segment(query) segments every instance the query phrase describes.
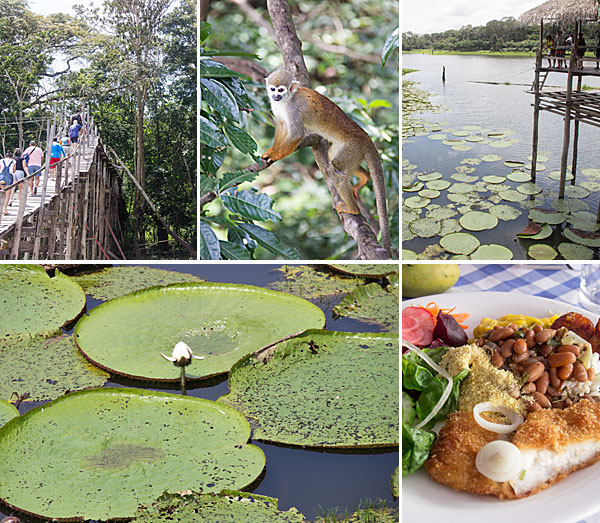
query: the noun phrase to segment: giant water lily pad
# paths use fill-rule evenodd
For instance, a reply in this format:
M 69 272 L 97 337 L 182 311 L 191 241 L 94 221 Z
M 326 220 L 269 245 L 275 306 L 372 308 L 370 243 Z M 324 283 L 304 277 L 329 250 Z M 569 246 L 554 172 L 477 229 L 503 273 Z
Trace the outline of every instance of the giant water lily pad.
M 590 191 L 586 188 L 574 185 L 570 185 L 565 187 L 565 196 L 570 198 L 574 198 L 581 199 L 588 197 L 590 195 Z
M 520 170 L 515 170 L 508 174 L 507 177 L 508 179 L 514 182 L 530 182 L 531 178 L 531 174 L 525 172 Z
M 175 381 L 179 379 L 179 369 L 164 359 L 160 353 L 170 354 L 176 343 L 182 341 L 188 344 L 195 355 L 204 356 L 203 360 L 195 360 L 185 369 L 188 379 L 197 379 L 227 372 L 233 363 L 243 356 L 279 339 L 306 329 L 324 326 L 324 315 L 320 309 L 302 298 L 253 286 L 218 283 L 186 283 L 152 288 L 132 293 L 101 304 L 80 320 L 75 327 L 75 340 L 83 354 L 95 364 L 112 372 L 137 378 L 164 381 Z
M 478 231 L 492 229 L 496 227 L 498 223 L 498 218 L 495 216 L 489 213 L 477 211 L 472 211 L 463 215 L 459 220 L 461 226 L 467 230 Z
M 399 467 L 397 467 L 394 471 L 391 478 L 392 493 L 395 498 L 399 497 Z
M 63 336 L 55 338 L 46 338 L 42 336 L 0 337 L 0 397 L 9 397 L 14 391 L 21 395 L 28 394 L 27 401 L 44 401 L 58 398 L 67 392 L 102 386 L 110 378 L 109 374 L 89 363 L 76 348 L 72 336 Z
M 452 233 L 445 236 L 440 240 L 441 247 L 451 254 L 458 254 L 469 255 L 480 245 L 480 241 L 473 235 L 469 233 L 458 232 Z
M 563 242 L 558 246 L 558 250 L 563 257 L 568 260 L 592 260 L 594 255 L 594 251 L 588 247 L 581 245 L 567 242 Z
M 235 364 L 231 371 L 229 384 L 231 393 L 218 399 L 243 413 L 252 422 L 254 439 L 312 447 L 372 447 L 397 445 L 399 441 L 398 421 L 399 417 L 398 385 L 399 377 L 398 371 L 399 341 L 398 336 L 389 334 L 351 333 L 310 330 L 300 335 L 281 343 L 268 355 L 248 355 Z
M 534 221 L 540 224 L 545 223 L 552 225 L 557 225 L 563 223 L 567 219 L 567 215 L 568 214 L 551 210 L 536 208 L 530 210 L 529 214 L 529 218 Z
M 364 283 L 364 279 L 359 279 L 357 275 L 352 278 L 348 278 L 349 272 L 344 276 L 327 271 L 318 270 L 318 266 L 298 265 L 292 265 L 286 264 L 281 267 L 275 268 L 274 271 L 284 274 L 284 280 L 270 283 L 269 288 L 302 297 L 303 298 L 315 301 L 339 294 L 350 292 L 358 285 Z M 412 220 L 406 219 L 403 215 L 403 227 L 407 225 Z M 419 218 L 417 213 L 414 219 Z
M 586 246 L 591 247 L 600 247 L 600 233 L 596 232 L 589 232 L 569 227 L 564 230 L 565 237 L 575 243 Z
M 23 334 L 39 334 L 57 331 L 64 325 L 78 316 L 85 306 L 85 296 L 80 286 L 58 271 L 52 279 L 41 266 L 21 264 L 0 265 L 0 296 L 3 312 L 0 316 L 0 331 L 2 335 Z
M 232 490 L 226 490 L 219 494 L 202 494 L 198 493 L 168 494 L 162 496 L 150 506 L 140 507 L 137 515 L 130 523 L 171 523 L 175 521 L 189 523 L 307 523 L 305 517 L 294 508 L 284 512 L 278 510 L 278 500 L 274 498 Z
M 265 464 L 264 453 L 257 447 L 247 444 L 251 429 L 241 414 L 225 405 L 198 398 L 132 389 L 103 388 L 69 394 L 53 402 L 36 408 L 0 427 L 0 477 L 12 479 L 0 482 L 0 498 L 15 508 L 48 518 L 71 518 L 92 519 L 126 518 L 134 516 L 138 506 L 152 502 L 165 491 L 176 492 L 191 489 L 205 493 L 218 492 L 225 488 L 242 488 L 253 482 L 261 473 Z
M 19 412 L 15 406 L 8 402 L 0 399 L 0 427 L 6 423 L 13 418 L 19 416 Z
M 551 260 L 555 259 L 558 255 L 557 251 L 551 246 L 546 244 L 535 244 L 530 247 L 528 251 L 528 255 L 533 259 L 538 260 Z
M 514 256 L 513 252 L 509 249 L 503 246 L 495 244 L 488 245 L 482 245 L 475 250 L 471 255 L 471 259 L 476 260 L 511 260 Z
M 410 222 L 409 227 L 411 232 L 417 236 L 423 238 L 428 238 L 433 237 L 439 234 L 441 230 L 441 223 L 433 218 L 423 218 Z
M 374 278 L 379 278 L 387 275 L 393 272 L 397 272 L 399 269 L 398 265 L 386 264 L 328 264 L 327 266 L 343 274 L 373 279 Z
M 204 281 L 200 278 L 189 274 L 149 267 L 127 266 L 108 267 L 96 272 L 74 276 L 70 277 L 82 287 L 86 294 L 100 300 L 107 300 L 127 294 L 134 291 L 154 286 L 162 286 L 175 283 L 195 281 Z
M 381 325 L 384 330 L 398 332 L 398 324 L 399 284 L 398 273 L 394 273 L 389 276 L 389 285 L 384 288 L 377 283 L 373 283 L 359 287 L 345 297 L 338 305 L 333 308 L 333 313 L 338 316 L 348 317 Z

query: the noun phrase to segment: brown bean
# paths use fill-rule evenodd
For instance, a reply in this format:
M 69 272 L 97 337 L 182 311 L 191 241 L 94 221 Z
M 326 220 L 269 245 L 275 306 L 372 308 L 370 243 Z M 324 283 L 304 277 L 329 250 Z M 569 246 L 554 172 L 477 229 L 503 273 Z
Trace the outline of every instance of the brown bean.
M 564 400 L 564 404 L 565 408 L 573 405 L 573 401 L 569 398 L 567 398 Z
M 561 401 L 553 402 L 552 404 L 552 408 L 562 409 L 565 408 L 565 401 L 563 400 Z
M 526 367 L 525 371 L 528 375 L 527 382 L 534 382 L 544 373 L 545 369 L 544 364 L 540 362 L 536 362 Z
M 523 339 L 519 339 L 515 341 L 513 348 L 513 352 L 518 355 L 520 355 L 527 351 L 528 349 L 526 341 Z
M 481 338 L 476 341 L 478 342 L 476 342 L 479 347 L 483 347 L 485 344 L 485 339 Z
M 573 372 L 573 364 L 567 364 L 558 368 L 557 373 L 558 377 L 562 380 L 566 380 L 570 378 Z
M 576 380 L 580 382 L 584 382 L 588 380 L 587 370 L 585 368 L 582 363 L 578 362 L 577 362 L 573 364 L 573 376 Z
M 514 334 L 514 329 L 507 327 L 503 327 L 493 331 L 490 335 L 488 339 L 493 342 L 495 342 L 506 339 L 510 337 Z
M 568 352 L 573 353 L 577 358 L 580 354 L 580 347 L 579 347 L 575 345 L 560 345 L 556 350 L 557 353 Z
M 550 384 L 553 388 L 558 389 L 560 385 L 560 379 L 558 378 L 557 369 L 552 367 L 548 368 Z
M 554 387 L 550 385 L 549 385 L 547 389 L 547 394 L 553 397 L 557 397 L 561 395 L 559 391 Z
M 503 367 L 504 363 L 504 359 L 501 354 L 498 350 L 494 350 L 491 357 L 491 361 L 493 366 L 497 368 Z
M 513 355 L 512 360 L 512 361 L 516 363 L 523 362 L 528 359 L 529 359 L 529 354 L 530 353 L 526 352 L 520 355 Z
M 532 328 L 532 329 L 536 335 L 538 333 L 543 329 L 541 325 L 537 324 L 535 324 Z
M 536 391 L 536 387 L 534 383 L 529 382 L 522 387 L 521 392 L 525 394 L 531 394 Z
M 544 394 L 547 392 L 549 384 L 549 373 L 545 370 L 542 375 L 535 381 L 536 389 L 539 393 Z
M 542 408 L 538 402 L 533 402 L 527 406 L 527 408 L 529 412 L 533 412 Z
M 533 363 L 539 362 L 546 363 L 546 360 L 541 356 L 531 356 L 525 361 L 524 365 L 526 366 Z
M 595 371 L 593 367 L 589 367 L 587 370 L 588 380 L 592 381 L 594 379 L 595 375 Z
M 547 408 L 551 406 L 551 403 L 545 395 L 540 393 L 536 391 L 536 392 L 533 393 L 533 395 L 538 404 L 543 408 Z
M 513 353 L 513 346 L 514 346 L 516 342 L 517 341 L 513 339 L 509 339 L 505 341 L 504 341 L 501 346 L 501 353 L 504 358 L 509 358 Z
M 540 344 L 548 342 L 555 334 L 557 332 L 553 329 L 542 329 L 542 330 L 538 332 L 535 336 L 535 340 L 537 344 Z
M 553 351 L 553 348 L 547 344 L 542 344 L 539 349 L 539 353 L 544 357 L 548 357 Z
M 548 363 L 550 367 L 561 367 L 568 364 L 572 364 L 577 360 L 574 354 L 570 352 L 563 352 L 561 353 L 557 353 L 551 354 L 548 358 Z
M 535 334 L 536 334 L 534 330 L 531 329 L 525 332 L 525 340 L 527 344 L 528 348 L 532 348 L 536 345 L 535 338 Z
M 517 326 L 515 323 L 510 323 L 506 326 L 510 328 L 511 328 L 516 331 L 518 327 Z

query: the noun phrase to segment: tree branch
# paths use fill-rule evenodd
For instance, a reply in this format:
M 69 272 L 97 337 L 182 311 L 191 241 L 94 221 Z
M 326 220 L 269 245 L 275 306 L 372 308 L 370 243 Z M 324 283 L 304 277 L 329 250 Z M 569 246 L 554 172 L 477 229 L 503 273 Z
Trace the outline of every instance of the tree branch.
M 273 26 L 275 35 L 275 41 L 283 56 L 285 66 L 291 70 L 301 85 L 310 86 L 309 78 L 302 52 L 302 43 L 297 36 L 287 0 L 267 0 L 267 6 Z M 363 216 L 338 212 L 344 230 L 355 239 L 358 249 L 358 259 L 390 259 L 390 255 L 379 244 L 367 221 Z M 319 137 L 317 143 L 311 147 L 318 167 L 321 171 L 332 195 L 335 209 L 341 201 L 336 186 L 336 179 L 338 175 L 332 167 L 328 154 L 329 143 L 325 140 Z

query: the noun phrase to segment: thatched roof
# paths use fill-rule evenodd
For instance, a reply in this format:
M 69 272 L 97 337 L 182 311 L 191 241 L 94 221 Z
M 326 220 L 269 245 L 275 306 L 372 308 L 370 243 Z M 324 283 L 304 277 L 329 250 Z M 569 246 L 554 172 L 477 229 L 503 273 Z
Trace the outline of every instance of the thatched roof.
M 570 24 L 574 23 L 578 20 L 589 21 L 591 20 L 596 21 L 600 20 L 600 2 L 597 0 L 549 0 L 538 6 L 529 10 L 519 17 L 519 21 L 524 24 L 538 24 L 542 19 L 545 21 L 556 21 L 560 23 Z

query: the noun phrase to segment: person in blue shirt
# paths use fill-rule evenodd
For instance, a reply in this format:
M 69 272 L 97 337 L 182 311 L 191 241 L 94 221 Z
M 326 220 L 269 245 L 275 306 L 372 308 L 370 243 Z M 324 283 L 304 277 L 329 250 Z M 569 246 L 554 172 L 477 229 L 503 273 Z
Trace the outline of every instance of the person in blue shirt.
M 81 133 L 82 127 L 77 120 L 72 123 L 69 129 L 69 137 L 73 145 L 77 143 L 79 139 Z
M 60 160 L 66 156 L 63 147 L 58 143 L 58 139 L 55 137 L 53 140 L 50 158 L 50 169 L 55 169 L 57 164 Z

